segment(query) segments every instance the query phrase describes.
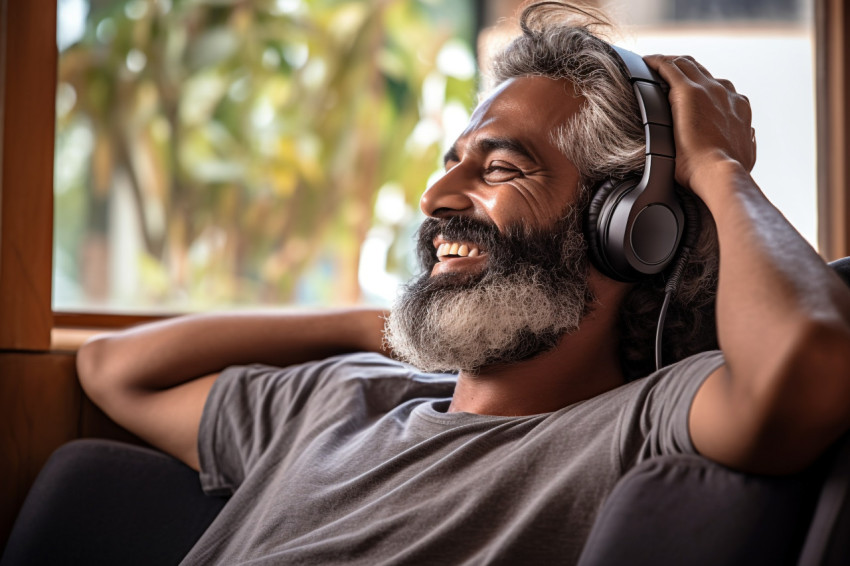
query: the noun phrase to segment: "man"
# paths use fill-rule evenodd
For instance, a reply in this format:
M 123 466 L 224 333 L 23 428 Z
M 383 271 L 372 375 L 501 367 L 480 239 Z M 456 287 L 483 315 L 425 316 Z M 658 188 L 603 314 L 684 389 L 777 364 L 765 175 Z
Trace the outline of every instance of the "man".
M 660 453 L 695 452 L 741 470 L 785 474 L 805 467 L 850 425 L 850 293 L 761 193 L 749 175 L 756 153 L 747 99 L 689 58 L 653 56 L 645 59 L 669 84 L 677 153 L 675 179 L 703 202 L 714 221 L 704 222 L 699 255 L 674 320 L 716 308 L 719 351 L 699 352 L 714 341 L 714 331 L 669 337 L 677 362 L 643 379 L 625 382 L 641 363 L 628 333 L 647 325 L 633 321 L 660 280 L 629 285 L 605 277 L 586 260 L 582 221 L 595 181 L 640 170 L 644 146 L 634 98 L 612 50 L 585 29 L 562 23 L 575 11 L 556 2 L 544 2 L 524 10 L 521 37 L 498 58 L 497 83 L 446 156 L 446 174 L 425 192 L 420 205 L 429 218 L 421 232 L 420 251 L 427 272 L 409 286 L 388 318 L 386 347 L 382 340 L 384 320 L 377 311 L 201 315 L 167 321 L 96 339 L 79 351 L 78 368 L 85 391 L 117 422 L 198 470 L 207 492 L 233 494 L 228 504 L 186 559 L 186 563 L 270 561 L 284 563 L 542 563 L 575 561 L 599 506 L 618 479 L 638 461 Z M 391 353 L 427 370 L 459 370 L 458 375 L 428 374 L 373 352 Z M 715 225 L 720 258 L 715 307 L 712 243 Z

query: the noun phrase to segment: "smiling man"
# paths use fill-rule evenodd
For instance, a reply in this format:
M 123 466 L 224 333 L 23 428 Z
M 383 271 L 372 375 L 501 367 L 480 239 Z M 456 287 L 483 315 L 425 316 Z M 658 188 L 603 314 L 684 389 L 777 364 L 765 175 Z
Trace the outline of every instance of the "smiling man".
M 387 339 L 395 354 L 426 371 L 462 371 L 450 409 L 475 413 L 506 415 L 545 413 L 595 395 L 623 383 L 615 336 L 620 302 L 627 286 L 596 284 L 591 292 L 583 234 L 583 215 L 588 200 L 579 189 L 579 172 L 546 132 L 566 123 L 580 111 L 581 99 L 567 80 L 540 76 L 522 76 L 505 80 L 474 112 L 469 125 L 445 156 L 446 174 L 423 194 L 420 207 L 429 217 L 420 230 L 419 254 L 424 268 L 423 274 L 409 285 L 388 318 Z M 504 374 L 504 379 L 488 378 Z
M 175 319 L 94 339 L 79 352 L 78 369 L 85 391 L 116 421 L 199 471 L 204 490 L 232 497 L 184 563 L 205 563 L 570 563 L 576 560 L 599 507 L 620 477 L 638 462 L 658 454 L 696 453 L 741 470 L 784 474 L 805 467 L 850 425 L 850 292 L 762 195 L 750 176 L 756 153 L 748 100 L 690 58 L 653 56 L 646 61 L 669 84 L 676 148 L 675 178 L 703 218 L 694 251 L 671 309 L 665 346 L 670 366 L 651 372 L 652 339 L 667 273 L 626 284 L 603 275 L 587 257 L 586 211 L 601 181 L 641 172 L 646 148 L 640 114 L 621 59 L 586 26 L 570 23 L 580 11 L 559 2 L 540 2 L 523 11 L 521 35 L 496 59 L 495 85 L 446 156 L 446 174 L 424 192 L 420 206 L 428 217 L 420 232 L 419 251 L 424 273 L 407 286 L 384 324 L 384 314 L 369 310 L 298 313 L 205 314 Z

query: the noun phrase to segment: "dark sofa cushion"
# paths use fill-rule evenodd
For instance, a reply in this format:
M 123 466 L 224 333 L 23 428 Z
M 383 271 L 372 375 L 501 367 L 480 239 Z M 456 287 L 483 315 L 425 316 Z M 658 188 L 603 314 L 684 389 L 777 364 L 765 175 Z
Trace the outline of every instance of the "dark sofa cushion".
M 801 475 L 782 477 L 766 477 L 739 473 L 694 455 L 660 457 L 646 461 L 629 472 L 613 490 L 599 514 L 579 562 L 581 566 L 617 565 L 621 564 L 654 566 L 679 565 L 699 566 L 773 564 L 795 564 L 800 552 L 817 497 L 819 466 Z
M 36 480 L 17 519 L 2 559 L 2 566 L 22 564 L 151 565 L 178 564 L 219 512 L 226 500 L 207 496 L 201 490 L 197 472 L 172 457 L 150 449 L 107 440 L 77 440 L 60 447 L 50 458 Z

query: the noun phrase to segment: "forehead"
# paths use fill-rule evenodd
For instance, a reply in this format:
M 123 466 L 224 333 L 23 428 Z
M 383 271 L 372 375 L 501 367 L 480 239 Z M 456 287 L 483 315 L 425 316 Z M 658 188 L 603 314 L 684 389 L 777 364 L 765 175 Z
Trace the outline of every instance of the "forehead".
M 550 144 L 550 134 L 554 128 L 563 124 L 579 111 L 582 99 L 575 95 L 572 84 L 564 79 L 553 79 L 537 76 L 527 76 L 510 79 L 502 83 L 480 103 L 473 113 L 469 123 L 460 137 L 464 138 L 483 131 L 497 130 L 501 133 L 541 143 Z

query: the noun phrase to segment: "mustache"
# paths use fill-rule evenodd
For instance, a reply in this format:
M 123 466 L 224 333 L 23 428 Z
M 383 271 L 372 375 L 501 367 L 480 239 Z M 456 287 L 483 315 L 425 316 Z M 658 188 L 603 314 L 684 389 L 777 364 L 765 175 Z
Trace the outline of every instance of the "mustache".
M 438 261 L 433 243 L 434 238 L 442 234 L 446 239 L 473 243 L 489 256 L 488 267 L 489 271 L 506 273 L 513 271 L 518 263 L 528 263 L 551 269 L 554 274 L 566 268 L 562 261 L 568 257 L 573 261 L 584 261 L 586 257 L 586 241 L 583 235 L 580 217 L 575 210 L 569 212 L 552 226 L 545 228 L 533 228 L 522 221 L 508 226 L 502 232 L 494 223 L 466 216 L 454 216 L 447 218 L 426 218 L 418 230 L 417 257 L 424 275 L 429 273 Z
M 417 237 L 417 255 L 420 265 L 424 271 L 429 271 L 437 263 L 436 250 L 433 245 L 434 239 L 441 234 L 448 240 L 472 242 L 480 248 L 489 252 L 499 249 L 505 237 L 494 224 L 479 219 L 463 216 L 453 216 L 448 218 L 429 218 L 425 219 L 418 230 Z

